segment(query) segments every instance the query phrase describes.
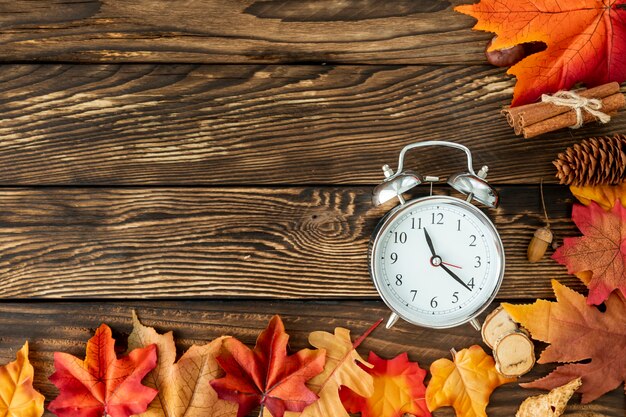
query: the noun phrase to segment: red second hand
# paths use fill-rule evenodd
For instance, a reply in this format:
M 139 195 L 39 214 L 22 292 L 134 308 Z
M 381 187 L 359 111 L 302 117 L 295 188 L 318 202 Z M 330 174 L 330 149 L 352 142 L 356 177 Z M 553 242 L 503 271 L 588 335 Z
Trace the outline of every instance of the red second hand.
M 459 269 L 462 269 L 462 267 L 452 264 L 445 262 L 440 262 L 443 264 L 447 266 L 452 267 Z

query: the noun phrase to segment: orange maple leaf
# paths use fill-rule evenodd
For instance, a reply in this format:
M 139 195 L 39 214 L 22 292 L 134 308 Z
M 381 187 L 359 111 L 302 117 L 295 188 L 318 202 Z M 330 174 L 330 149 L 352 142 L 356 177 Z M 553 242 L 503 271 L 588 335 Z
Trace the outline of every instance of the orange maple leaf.
M 553 280 L 552 284 L 557 301 L 538 300 L 532 305 L 514 305 L 503 302 L 503 306 L 513 319 L 529 330 L 533 338 L 550 344 L 541 354 L 538 363 L 589 361 L 586 363 L 568 363 L 558 367 L 548 376 L 522 386 L 530 388 L 552 389 L 562 385 L 578 377 L 582 377 L 582 386 L 579 390 L 582 395 L 582 403 L 588 403 L 616 388 L 626 379 L 626 362 L 623 357 L 626 350 L 626 300 L 620 293 L 613 293 L 606 302 L 606 309 L 604 313 L 586 303 L 584 296 Z
M 486 410 L 490 395 L 498 386 L 516 380 L 512 378 L 507 378 L 498 373 L 495 368 L 495 363 L 492 357 L 486 354 L 480 346 L 474 345 L 469 348 L 461 350 L 454 355 L 454 362 L 444 358 L 439 359 L 432 364 L 430 369 L 432 376 L 426 391 L 426 397 L 428 408 L 432 411 L 443 406 L 451 406 L 455 409 L 457 417 L 487 417 Z
M 4 366 L 0 367 L 0 415 L 14 417 L 42 417 L 44 410 L 44 396 L 37 392 L 33 387 L 34 370 L 28 359 L 28 354 L 29 350 L 28 343 L 26 343 L 17 353 L 16 360 Z
M 156 346 L 153 344 L 141 349 L 135 349 L 127 356 L 118 359 L 116 355 L 111 330 L 107 325 L 102 324 L 87 344 L 85 361 L 65 353 L 55 352 L 54 359 L 55 373 L 49 378 L 61 392 L 49 405 L 49 410 L 61 417 L 126 417 L 144 412 L 146 408 L 156 395 L 157 391 L 141 384 L 141 380 L 155 367 L 157 359 Z
M 543 51 L 529 56 L 510 68 L 508 73 L 516 76 L 518 81 L 515 88 L 512 106 L 534 102 L 543 94 L 569 89 L 580 81 L 591 87 L 614 81 L 621 82 L 626 81 L 626 0 L 483 0 L 478 4 L 457 6 L 455 10 L 479 19 L 474 29 L 493 32 L 498 35 L 488 50 L 504 49 L 520 44 L 534 42 L 544 42 L 548 47 Z
M 618 289 L 626 296 L 626 209 L 619 202 L 615 204 L 612 210 L 608 212 L 604 211 L 598 204 L 592 202 L 589 206 L 574 205 L 572 219 L 584 236 L 564 239 L 564 243 L 553 255 L 553 259 L 567 266 L 569 273 L 577 273 L 585 271 L 591 271 L 592 277 L 588 284 L 589 295 L 586 301 L 590 304 L 599 304 L 606 300 L 614 289 Z
M 266 329 L 259 336 L 253 351 L 235 338 L 228 338 L 223 342 L 221 354 L 217 358 L 218 363 L 227 375 L 219 379 L 212 380 L 210 384 L 217 393 L 220 399 L 239 403 L 238 417 L 242 417 L 260 404 L 274 417 L 283 417 L 285 411 L 302 411 L 309 405 L 317 400 L 318 396 L 305 385 L 307 381 L 322 372 L 325 361 L 325 351 L 304 349 L 291 356 L 287 356 L 287 345 L 289 337 L 285 332 L 284 326 L 279 316 L 274 316 Z
M 371 351 L 367 361 L 374 365 L 371 369 L 365 366 L 361 367 L 373 377 L 374 391 L 370 397 L 366 398 L 355 393 L 348 388 L 342 387 L 340 391 L 341 400 L 348 411 L 352 413 L 361 413 L 363 417 L 401 417 L 406 413 L 416 416 L 431 416 L 425 401 L 425 390 L 424 379 L 427 372 L 420 368 L 418 364 L 410 361 L 406 352 L 390 360 L 382 359 Z

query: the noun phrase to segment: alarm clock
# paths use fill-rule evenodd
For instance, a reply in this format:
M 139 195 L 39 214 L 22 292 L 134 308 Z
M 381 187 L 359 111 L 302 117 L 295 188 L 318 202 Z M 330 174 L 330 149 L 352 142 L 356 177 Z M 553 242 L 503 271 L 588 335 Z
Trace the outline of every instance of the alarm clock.
M 477 202 L 489 208 L 497 208 L 499 201 L 498 193 L 486 180 L 488 166 L 483 166 L 476 174 L 473 169 L 471 151 L 463 145 L 444 141 L 425 141 L 408 145 L 400 152 L 397 172 L 386 165 L 382 166 L 385 180 L 373 190 L 373 204 L 377 207 L 395 199 L 399 204 L 388 212 L 376 227 L 370 242 L 369 258 L 370 274 L 376 288 L 382 299 L 392 312 L 386 327 L 390 329 L 399 318 L 418 326 L 439 329 L 457 326 L 468 322 L 480 330 L 476 317 L 490 305 L 498 291 L 504 276 L 505 258 L 502 242 L 497 230 L 487 215 L 471 202 Z M 467 197 L 463 199 L 457 197 L 432 195 L 432 185 L 440 179 L 435 176 L 423 176 L 413 171 L 404 170 L 404 157 L 409 150 L 434 146 L 445 147 L 464 151 L 467 158 L 467 172 L 456 173 L 448 178 L 447 184 Z M 406 201 L 402 194 L 424 183 L 430 183 L 430 195 Z

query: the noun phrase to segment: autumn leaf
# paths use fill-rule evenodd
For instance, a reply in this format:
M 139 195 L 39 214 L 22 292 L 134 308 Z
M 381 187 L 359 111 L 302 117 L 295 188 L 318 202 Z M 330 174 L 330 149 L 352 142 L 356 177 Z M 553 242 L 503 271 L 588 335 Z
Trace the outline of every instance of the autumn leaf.
M 28 359 L 29 349 L 28 342 L 17 352 L 16 360 L 4 366 L 0 367 L 0 416 L 5 417 L 42 417 L 44 410 L 44 396 L 35 390 L 33 386 L 34 370 Z
M 557 301 L 538 300 L 532 305 L 514 305 L 503 302 L 503 306 L 513 319 L 529 330 L 533 338 L 550 344 L 541 354 L 538 363 L 566 362 L 567 364 L 559 366 L 548 376 L 522 386 L 530 388 L 552 389 L 579 377 L 582 377 L 582 386 L 579 390 L 582 395 L 582 403 L 588 403 L 619 386 L 626 378 L 626 362 L 623 357 L 626 350 L 626 300 L 620 293 L 613 293 L 605 303 L 606 309 L 604 313 L 586 303 L 585 297 L 553 280 L 552 284 Z M 584 361 L 587 363 L 569 363 Z
M 352 413 L 361 413 L 362 417 L 401 417 L 406 413 L 416 416 L 431 416 L 425 401 L 425 390 L 424 379 L 427 372 L 420 368 L 418 364 L 409 361 L 407 353 L 400 354 L 396 358 L 389 360 L 382 359 L 371 351 L 367 361 L 374 365 L 372 369 L 364 368 L 373 378 L 374 388 L 373 395 L 366 397 L 356 394 L 346 386 L 340 390 L 341 399 L 346 409 Z
M 580 387 L 582 383 L 580 378 L 576 378 L 565 385 L 555 388 L 547 394 L 526 398 L 521 404 L 515 417 L 560 417 L 564 412 L 568 402 L 576 390 Z
M 315 351 L 304 349 L 293 355 L 287 357 L 287 345 L 289 337 L 285 332 L 284 326 L 279 316 L 274 316 L 270 322 L 268 328 L 261 333 L 253 351 L 236 339 L 230 338 L 223 341 L 222 351 L 217 358 L 218 363 L 227 376 L 209 382 L 220 398 L 239 404 L 237 417 L 242 417 L 261 404 L 274 417 L 283 417 L 285 411 L 301 411 L 319 398 L 306 386 L 305 382 L 322 372 L 325 361 L 325 352 L 321 350 Z
M 319 400 L 308 406 L 301 414 L 287 413 L 285 417 L 349 417 L 340 399 L 339 390 L 341 386 L 345 386 L 365 397 L 370 396 L 373 392 L 373 378 L 357 364 L 367 368 L 372 366 L 359 355 L 356 349 L 365 338 L 380 322 L 373 326 L 361 337 L 353 343 L 350 336 L 350 331 L 344 328 L 336 328 L 333 334 L 322 331 L 312 332 L 309 336 L 309 343 L 316 348 L 326 351 L 327 357 L 323 372 L 311 379 L 306 385 L 319 396 Z
M 455 409 L 457 417 L 487 417 L 486 410 L 490 396 L 494 389 L 501 385 L 516 380 L 512 378 L 507 378 L 498 373 L 495 368 L 495 363 L 492 357 L 486 354 L 480 346 L 474 345 L 469 348 L 461 350 L 454 355 L 454 362 L 444 358 L 436 360 L 429 368 L 432 376 L 426 391 L 426 399 L 429 409 L 433 411 L 443 406 L 451 406 Z
M 588 284 L 589 295 L 586 301 L 590 304 L 599 304 L 606 300 L 614 289 L 618 289 L 626 296 L 626 209 L 620 204 L 616 204 L 611 211 L 605 212 L 597 203 L 592 203 L 587 207 L 575 204 L 573 208 L 572 219 L 584 236 L 564 239 L 564 243 L 553 255 L 553 259 L 567 266 L 569 273 L 576 273 L 590 270 L 593 276 Z
M 159 334 L 153 328 L 142 325 L 133 310 L 133 330 L 128 339 L 128 350 L 155 344 L 158 349 L 158 355 L 157 366 L 148 374 L 144 380 L 145 385 L 158 390 L 158 395 L 149 405 L 147 411 L 136 417 L 228 417 L 237 415 L 237 405 L 217 398 L 216 394 L 209 382 L 223 375 L 215 358 L 221 348 L 223 340 L 227 337 L 222 337 L 200 346 L 192 345 L 176 363 L 176 347 L 174 341 L 173 333 Z
M 551 93 L 572 88 L 579 81 L 589 86 L 596 86 L 613 81 L 622 82 L 626 80 L 626 0 L 482 0 L 478 4 L 457 6 L 455 10 L 479 19 L 474 29 L 497 33 L 497 37 L 490 47 L 490 51 L 508 48 L 524 43 L 542 42 L 548 47 L 543 51 L 530 55 L 509 69 L 508 73 L 517 77 L 512 107 L 533 102 L 540 98 L 542 93 Z
M 570 190 L 575 197 L 584 205 L 589 205 L 594 201 L 607 211 L 614 207 L 616 201 L 620 201 L 623 206 L 626 206 L 626 182 L 618 185 L 579 186 L 570 186 Z
M 126 417 L 144 412 L 158 392 L 141 384 L 142 378 L 156 366 L 157 358 L 155 345 L 133 350 L 129 355 L 118 359 L 115 352 L 111 329 L 103 323 L 87 344 L 85 361 L 65 353 L 55 352 L 54 358 L 55 373 L 49 378 L 61 392 L 49 405 L 49 410 L 61 417 Z

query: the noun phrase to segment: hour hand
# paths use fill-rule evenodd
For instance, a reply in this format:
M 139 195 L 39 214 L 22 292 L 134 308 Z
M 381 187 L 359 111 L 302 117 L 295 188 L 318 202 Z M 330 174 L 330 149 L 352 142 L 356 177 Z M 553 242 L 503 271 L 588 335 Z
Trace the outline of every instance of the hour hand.
M 424 230 L 424 231 L 427 244 L 430 250 L 433 257 L 436 256 L 437 256 L 434 248 L 432 240 L 429 235 L 425 227 Z
M 442 262 L 439 266 L 445 271 L 454 279 L 468 290 L 471 292 L 472 290 L 466 283 L 453 272 L 444 264 Z

